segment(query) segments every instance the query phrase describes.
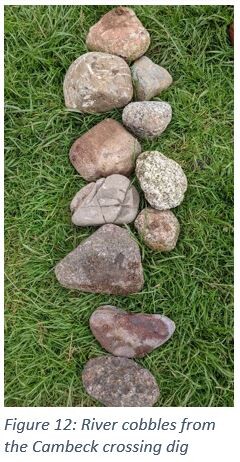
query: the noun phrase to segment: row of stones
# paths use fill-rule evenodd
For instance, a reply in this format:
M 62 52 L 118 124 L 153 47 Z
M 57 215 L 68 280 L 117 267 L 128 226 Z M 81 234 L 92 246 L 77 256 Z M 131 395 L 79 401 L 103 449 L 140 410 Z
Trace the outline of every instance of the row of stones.
M 171 105 L 162 101 L 148 101 L 170 85 L 172 81 L 171 75 L 144 55 L 150 43 L 150 35 L 130 8 L 118 7 L 106 14 L 91 28 L 87 37 L 87 46 L 92 52 L 83 55 L 73 62 L 66 74 L 64 82 L 65 105 L 68 109 L 85 113 L 98 113 L 125 106 L 122 116 L 124 126 L 112 119 L 105 119 L 75 141 L 70 150 L 70 161 L 83 178 L 91 182 L 80 190 L 71 201 L 72 222 L 78 226 L 102 226 L 58 263 L 55 269 L 56 277 L 64 287 L 88 292 L 124 295 L 141 291 L 144 282 L 140 251 L 137 244 L 127 231 L 115 225 L 127 224 L 135 220 L 135 226 L 146 244 L 151 248 L 166 251 L 172 250 L 176 244 L 180 229 L 179 222 L 171 210 L 182 202 L 187 186 L 186 176 L 178 164 L 157 151 L 142 152 L 141 145 L 134 135 L 144 139 L 151 139 L 159 135 L 167 128 L 172 116 Z M 83 371 L 83 383 L 89 394 L 107 406 L 152 406 L 159 397 L 159 388 L 152 374 L 130 359 L 144 356 L 167 341 L 175 331 L 175 324 L 167 316 L 128 313 L 114 306 L 100 306 L 90 318 L 90 328 L 102 347 L 114 356 L 104 356 L 89 360 Z M 153 208 L 145 208 L 138 216 L 139 194 L 128 178 L 134 169 L 135 163 L 138 180 L 148 202 Z M 137 102 L 130 103 L 133 93 Z M 127 63 L 136 60 L 130 69 Z

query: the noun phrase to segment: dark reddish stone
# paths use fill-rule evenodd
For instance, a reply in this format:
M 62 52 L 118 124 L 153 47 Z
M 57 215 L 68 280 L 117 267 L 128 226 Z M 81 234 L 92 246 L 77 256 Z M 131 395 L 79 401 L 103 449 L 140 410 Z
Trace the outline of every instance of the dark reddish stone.
M 82 242 L 76 249 L 71 252 L 56 265 L 55 272 L 57 278 L 61 285 L 67 288 L 73 289 L 77 289 L 83 292 L 102 293 L 121 295 L 125 295 L 137 292 L 141 290 L 144 282 L 140 251 L 136 242 L 132 239 L 127 230 L 112 224 L 106 224 L 100 228 L 87 239 Z
M 93 334 L 102 346 L 109 352 L 116 356 L 121 356 L 131 358 L 144 356 L 167 341 L 172 335 L 175 329 L 175 324 L 168 317 L 157 314 L 129 313 L 121 309 L 109 305 L 105 305 L 99 307 L 92 315 L 90 319 L 90 327 Z
M 228 29 L 229 36 L 232 46 L 234 46 L 234 23 L 230 24 L 230 25 Z
M 159 389 L 155 379 L 150 372 L 130 359 L 110 356 L 102 356 L 92 359 L 90 359 L 84 368 L 82 376 L 83 384 L 88 394 L 108 407 L 148 407 L 153 405 L 159 397 Z

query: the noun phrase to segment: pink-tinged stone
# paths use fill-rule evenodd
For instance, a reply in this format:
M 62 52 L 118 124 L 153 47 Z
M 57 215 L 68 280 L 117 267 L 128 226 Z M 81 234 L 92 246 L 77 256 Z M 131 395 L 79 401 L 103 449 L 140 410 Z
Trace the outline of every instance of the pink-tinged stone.
M 154 209 L 149 208 L 145 208 L 140 212 L 135 221 L 134 224 L 145 244 L 150 248 L 154 250 L 165 251 L 170 251 L 174 249 L 176 245 L 179 236 L 180 230 L 180 226 L 179 222 L 172 211 L 168 210 L 164 210 L 162 211 Z
M 129 357 L 127 358 L 142 357 L 149 353 L 163 344 L 171 337 L 175 329 L 175 324 L 167 317 L 159 314 L 129 313 L 121 309 L 109 305 L 105 305 L 99 307 L 92 315 L 90 319 L 90 327 L 93 334 L 104 349 L 116 356 Z
M 93 181 L 101 177 L 106 177 L 112 174 L 121 174 L 126 176 L 130 175 L 134 168 L 136 157 L 141 153 L 141 147 L 137 139 L 124 128 L 120 123 L 113 119 L 106 119 L 96 125 L 75 141 L 70 150 L 69 154 L 71 163 L 83 178 L 88 181 Z
M 130 359 L 121 357 L 106 356 L 102 356 L 89 360 L 85 366 L 82 375 L 83 384 L 88 394 L 108 407 L 149 407 L 155 404 L 159 397 L 159 388 L 154 377 L 149 371 Z
M 144 27 L 132 9 L 125 7 L 119 6 L 105 14 L 96 24 L 91 27 L 87 36 L 86 42 L 88 49 L 95 51 L 100 51 L 120 56 L 129 61 L 134 61 L 145 53 L 150 44 L 150 36 L 148 32 Z
M 84 54 L 75 60 L 70 66 L 66 74 L 63 85 L 65 104 L 68 109 L 73 111 L 85 113 L 100 113 L 123 107 L 132 99 L 133 93 L 133 89 L 130 69 L 126 62 L 120 57 L 104 53 L 93 52 Z
M 84 292 L 114 294 L 117 295 L 125 295 L 138 292 L 142 289 L 144 282 L 140 251 L 138 245 L 131 237 L 128 231 L 116 225 L 110 224 L 106 224 L 100 228 L 58 263 L 55 268 L 55 274 L 60 284 L 69 289 L 76 289 Z

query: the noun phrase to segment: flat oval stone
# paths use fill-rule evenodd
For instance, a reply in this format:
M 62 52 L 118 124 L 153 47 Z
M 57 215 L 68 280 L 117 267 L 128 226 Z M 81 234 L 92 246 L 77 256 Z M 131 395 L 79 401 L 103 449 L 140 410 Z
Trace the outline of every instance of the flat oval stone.
M 127 105 L 124 109 L 122 115 L 122 119 L 125 126 L 137 136 L 141 138 L 152 139 L 160 135 L 167 127 L 171 120 L 172 116 L 172 110 L 170 104 L 162 101 L 143 101 L 141 102 L 134 102 Z
M 135 187 L 131 185 L 130 180 L 122 175 L 115 174 L 98 180 L 96 183 L 91 183 L 82 188 L 75 196 L 72 201 L 70 207 L 72 214 L 72 221 L 75 225 L 82 226 L 99 226 L 107 223 L 124 224 L 131 223 L 135 219 L 138 212 L 139 202 L 139 195 Z
M 173 250 L 175 247 L 179 236 L 180 230 L 180 225 L 178 220 L 175 216 L 171 210 L 157 210 L 149 208 L 144 208 L 139 214 L 136 219 L 134 223 L 135 227 L 138 231 L 144 242 L 148 247 L 154 250 L 164 251 L 167 252 Z
M 102 356 L 89 360 L 85 366 L 82 375 L 83 384 L 88 394 L 108 407 L 149 407 L 155 404 L 159 397 L 159 389 L 155 379 L 151 373 L 146 369 L 142 367 L 130 359 L 110 356 Z
M 145 56 L 143 56 L 136 61 L 135 61 L 131 69 L 134 86 L 134 91 L 135 99 L 138 101 L 150 100 L 155 96 L 159 95 L 162 91 L 167 89 L 171 85 L 173 80 L 171 76 L 168 71 L 164 68 L 152 62 L 152 60 Z
M 147 200 L 153 208 L 160 210 L 170 209 L 178 206 L 183 201 L 185 193 L 187 189 L 187 179 L 181 167 L 178 163 L 162 154 L 158 151 L 146 151 L 141 154 L 138 159 L 136 165 L 136 173 L 143 191 Z
M 90 318 L 90 327 L 93 334 L 104 349 L 116 356 L 129 357 L 127 358 L 142 357 L 149 353 L 163 344 L 171 337 L 175 329 L 175 324 L 167 317 L 159 314 L 129 313 L 121 309 L 108 305 L 104 305 L 95 310 Z
M 112 174 L 117 173 L 124 175 L 129 176 L 134 169 L 136 158 L 141 151 L 141 146 L 136 138 L 125 129 L 122 124 L 113 119 L 106 119 L 96 125 L 75 141 L 70 150 L 69 156 L 72 164 L 83 178 L 88 181 L 93 181 L 101 177 L 106 177 Z
M 150 45 L 150 35 L 139 20 L 132 9 L 120 6 L 105 14 L 95 25 L 91 27 L 87 36 L 86 42 L 88 49 L 92 50 L 105 52 L 120 56 L 126 60 L 133 61 L 143 55 Z
M 67 108 L 74 111 L 86 113 L 99 113 L 122 107 L 129 103 L 133 95 L 133 91 L 130 68 L 124 60 L 120 57 L 104 53 L 91 52 L 83 55 L 78 58 L 72 63 L 67 72 L 65 77 L 63 86 L 65 102 Z
M 131 237 L 127 230 L 113 224 L 105 224 L 65 257 L 55 266 L 55 274 L 60 284 L 69 289 L 77 289 L 84 292 L 114 294 L 117 295 L 125 295 L 138 292 L 142 289 L 144 282 L 140 251 L 138 245 Z

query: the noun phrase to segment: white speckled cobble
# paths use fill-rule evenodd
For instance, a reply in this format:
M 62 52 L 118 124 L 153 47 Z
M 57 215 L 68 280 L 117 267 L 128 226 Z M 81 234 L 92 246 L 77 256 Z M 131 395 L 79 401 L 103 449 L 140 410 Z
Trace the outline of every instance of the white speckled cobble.
M 178 206 L 183 201 L 185 193 L 187 189 L 187 179 L 180 165 L 173 160 L 168 158 L 158 151 L 145 151 L 138 157 L 136 165 L 136 173 L 143 191 L 147 200 L 153 208 L 160 210 L 170 209 Z

